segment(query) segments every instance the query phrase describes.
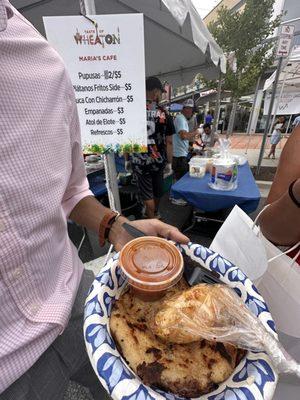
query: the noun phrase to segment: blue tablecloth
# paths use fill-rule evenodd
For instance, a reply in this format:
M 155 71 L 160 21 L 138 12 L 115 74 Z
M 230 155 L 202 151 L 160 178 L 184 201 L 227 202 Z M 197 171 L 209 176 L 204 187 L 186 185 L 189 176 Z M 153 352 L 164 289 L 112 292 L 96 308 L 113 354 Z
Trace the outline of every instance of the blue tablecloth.
M 250 213 L 256 210 L 260 199 L 260 193 L 253 176 L 248 163 L 238 167 L 238 188 L 233 191 L 219 191 L 212 189 L 207 185 L 210 180 L 210 174 L 207 173 L 202 179 L 189 177 L 189 172 L 185 175 L 171 187 L 171 197 L 176 199 L 183 198 L 195 207 L 206 212 L 213 212 L 218 210 L 231 208 L 236 205 L 243 209 L 246 213 Z
M 89 174 L 87 176 L 89 183 L 90 189 L 96 197 L 100 197 L 106 194 L 107 190 L 105 178 L 105 171 L 103 170 L 101 171 L 96 171 Z M 116 167 L 117 172 L 125 172 L 125 162 L 124 157 L 120 157 L 117 155 L 115 155 L 115 159 Z
M 103 171 L 96 171 L 87 175 L 87 178 L 89 182 L 89 185 L 90 189 L 96 197 L 100 197 L 106 194 L 107 190 L 105 178 L 105 172 Z

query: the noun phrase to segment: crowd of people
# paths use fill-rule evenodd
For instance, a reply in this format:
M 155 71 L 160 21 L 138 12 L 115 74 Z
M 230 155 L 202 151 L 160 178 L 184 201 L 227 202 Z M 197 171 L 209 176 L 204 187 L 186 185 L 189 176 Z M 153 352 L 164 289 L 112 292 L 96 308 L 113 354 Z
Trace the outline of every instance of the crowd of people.
M 162 83 L 157 77 L 149 77 L 146 81 L 146 99 L 147 121 L 148 151 L 144 153 L 125 154 L 125 169 L 129 172 L 133 172 L 136 178 L 140 198 L 142 199 L 145 209 L 145 216 L 148 218 L 161 218 L 158 211 L 159 205 L 159 201 L 163 194 L 163 176 L 173 171 L 175 180 L 178 180 L 189 171 L 188 161 L 193 143 L 195 143 L 203 149 L 213 147 L 218 139 L 217 134 L 213 132 L 212 125 L 213 117 L 209 111 L 205 118 L 205 123 L 201 128 L 195 113 L 195 105 L 192 99 L 186 100 L 183 104 L 182 111 L 173 118 L 160 104 L 164 90 Z

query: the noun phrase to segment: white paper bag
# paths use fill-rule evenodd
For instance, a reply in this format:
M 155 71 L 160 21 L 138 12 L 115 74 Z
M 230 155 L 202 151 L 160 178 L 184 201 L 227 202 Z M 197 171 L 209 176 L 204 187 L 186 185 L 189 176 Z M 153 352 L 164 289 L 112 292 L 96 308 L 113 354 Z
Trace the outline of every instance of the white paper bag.
M 293 259 L 283 253 L 274 245 L 261 235 L 267 254 L 269 261 L 267 270 L 263 276 L 254 282 L 260 293 L 264 298 L 267 304 L 275 322 L 277 330 L 294 337 L 300 338 L 300 265 L 294 261 L 298 255 Z
M 219 230 L 210 246 L 211 249 L 226 258 L 241 269 L 251 280 L 255 280 L 261 277 L 266 272 L 268 265 L 268 260 L 265 247 L 259 236 L 259 230 L 249 216 L 237 206 L 235 206 L 230 213 Z
M 210 247 L 213 250 L 219 253 L 240 268 L 254 283 L 265 300 L 275 321 L 278 330 L 288 335 L 300 338 L 300 267 L 295 261 L 298 255 L 293 260 L 288 256 L 280 250 L 264 237 L 256 225 L 256 222 L 263 211 L 259 214 L 254 222 L 242 211 L 239 207 L 235 206 L 219 230 Z M 297 243 L 290 251 L 298 247 L 300 243 Z

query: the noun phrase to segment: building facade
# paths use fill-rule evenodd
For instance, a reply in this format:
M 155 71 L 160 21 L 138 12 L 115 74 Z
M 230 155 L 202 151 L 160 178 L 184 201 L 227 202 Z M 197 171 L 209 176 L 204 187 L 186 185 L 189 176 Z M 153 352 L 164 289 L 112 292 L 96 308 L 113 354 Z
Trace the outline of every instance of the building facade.
M 282 12 L 284 13 L 282 20 L 283 22 L 299 18 L 299 20 L 297 21 L 291 22 L 290 24 L 295 26 L 294 36 L 294 40 L 293 45 L 300 45 L 300 1 L 298 0 L 276 0 L 275 6 L 277 5 L 279 9 L 279 13 Z
M 204 19 L 203 19 L 206 25 L 207 25 L 211 22 L 215 21 L 218 17 L 218 12 L 222 7 L 226 7 L 233 11 L 233 12 L 244 9 L 243 8 L 245 3 L 245 0 L 222 0 L 208 13 Z
M 300 0 L 275 0 L 274 7 L 274 17 L 282 13 L 282 22 L 288 21 L 294 19 L 299 18 L 298 20 L 290 23 L 295 26 L 294 36 L 294 40 L 293 45 L 300 45 L 300 4 Z M 223 6 L 228 8 L 234 12 L 238 11 L 242 11 L 245 6 L 246 0 L 223 0 L 218 3 L 218 5 L 211 10 L 204 19 L 205 24 L 207 25 L 211 22 L 215 21 L 218 17 L 218 12 Z M 279 33 L 277 31 L 276 35 Z

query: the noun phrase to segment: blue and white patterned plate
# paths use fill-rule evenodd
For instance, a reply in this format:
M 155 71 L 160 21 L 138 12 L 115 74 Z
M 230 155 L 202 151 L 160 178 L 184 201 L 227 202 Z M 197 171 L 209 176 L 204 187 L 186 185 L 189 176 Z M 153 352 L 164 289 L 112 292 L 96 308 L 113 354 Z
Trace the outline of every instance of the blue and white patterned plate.
M 155 391 L 144 384 L 128 366 L 120 355 L 110 334 L 109 319 L 113 304 L 120 296 L 126 284 L 118 265 L 118 254 L 102 268 L 94 281 L 87 298 L 85 307 L 84 330 L 84 336 L 89 357 L 93 367 L 100 381 L 114 400 L 120 400 L 179 400 L 179 397 L 159 390 Z M 202 400 L 268 400 L 272 399 L 276 386 L 278 377 L 267 355 L 262 352 L 248 352 L 246 356 L 240 363 L 230 377 L 214 391 L 198 398 Z M 190 243 L 189 245 L 178 247 L 194 260 L 210 270 L 217 271 L 221 276 L 223 281 L 236 290 L 250 310 L 262 321 L 266 328 L 276 336 L 274 322 L 263 299 L 255 287 L 242 271 L 213 251 L 202 246 Z

